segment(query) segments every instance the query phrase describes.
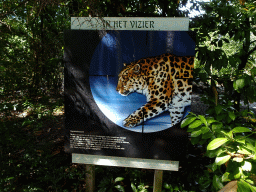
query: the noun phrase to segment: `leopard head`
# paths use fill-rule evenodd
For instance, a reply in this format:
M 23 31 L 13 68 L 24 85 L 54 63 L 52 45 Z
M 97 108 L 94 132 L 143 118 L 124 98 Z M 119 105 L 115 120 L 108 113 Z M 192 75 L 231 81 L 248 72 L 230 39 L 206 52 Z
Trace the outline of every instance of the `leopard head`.
M 135 91 L 143 89 L 144 84 L 142 71 L 141 68 L 140 64 L 136 63 L 133 63 L 129 65 L 124 64 L 124 67 L 118 76 L 118 82 L 116 90 L 121 94 L 121 95 L 126 96 Z

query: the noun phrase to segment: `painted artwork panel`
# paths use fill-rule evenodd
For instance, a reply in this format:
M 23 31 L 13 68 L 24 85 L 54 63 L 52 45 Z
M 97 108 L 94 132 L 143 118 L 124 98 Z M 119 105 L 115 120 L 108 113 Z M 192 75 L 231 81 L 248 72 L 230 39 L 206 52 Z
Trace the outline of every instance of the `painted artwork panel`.
M 151 159 L 178 160 L 185 154 L 184 146 L 187 142 L 187 133 L 180 128 L 180 122 L 190 111 L 192 87 L 191 83 L 195 50 L 195 43 L 193 33 L 182 31 L 104 31 L 71 30 L 65 32 L 65 103 L 66 125 L 69 151 L 74 153 Z

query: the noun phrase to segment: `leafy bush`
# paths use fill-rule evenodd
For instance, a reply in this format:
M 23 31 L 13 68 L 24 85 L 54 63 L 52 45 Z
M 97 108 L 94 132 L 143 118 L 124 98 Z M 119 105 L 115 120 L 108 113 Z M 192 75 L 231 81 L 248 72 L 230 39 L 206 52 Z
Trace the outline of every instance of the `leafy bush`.
M 220 117 L 218 121 L 214 118 L 200 115 L 197 116 L 192 113 L 183 121 L 181 127 L 183 128 L 188 126 L 187 130 L 191 135 L 191 141 L 193 145 L 198 144 L 204 147 L 205 153 L 204 155 L 211 158 L 215 158 L 215 162 L 207 166 L 210 173 L 214 173 L 212 180 L 213 187 L 217 190 L 223 188 L 223 183 L 238 179 L 238 191 L 254 191 L 256 190 L 254 176 L 256 169 L 256 152 L 255 129 L 237 124 L 235 121 L 239 116 L 234 113 L 229 111 L 222 113 L 223 107 L 219 105 L 214 108 L 219 117 L 224 116 L 227 120 L 225 124 L 220 121 L 224 119 Z

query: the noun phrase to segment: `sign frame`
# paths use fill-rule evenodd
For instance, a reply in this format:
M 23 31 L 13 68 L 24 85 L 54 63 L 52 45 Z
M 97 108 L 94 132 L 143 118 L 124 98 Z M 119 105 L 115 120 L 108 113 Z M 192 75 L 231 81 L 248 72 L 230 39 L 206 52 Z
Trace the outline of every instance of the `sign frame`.
M 159 31 L 188 31 L 189 27 L 189 18 L 149 17 L 151 18 L 133 17 L 106 17 L 102 18 L 96 17 L 71 17 L 71 30 L 136 30 Z M 139 158 L 123 157 L 110 156 L 96 155 L 86 154 L 72 153 L 72 163 L 87 164 L 109 166 L 127 167 L 138 168 L 150 169 L 161 170 L 178 171 L 179 167 L 179 161 L 164 160 Z

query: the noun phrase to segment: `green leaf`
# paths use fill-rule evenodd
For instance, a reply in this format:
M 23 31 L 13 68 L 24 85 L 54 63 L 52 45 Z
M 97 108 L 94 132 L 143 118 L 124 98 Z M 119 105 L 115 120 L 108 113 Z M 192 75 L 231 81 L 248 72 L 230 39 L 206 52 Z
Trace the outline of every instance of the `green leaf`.
M 212 124 L 212 130 L 215 131 L 220 130 L 223 126 L 223 124 L 221 123 L 216 123 Z
M 213 137 L 215 135 L 211 132 L 208 132 L 202 135 L 202 139 L 208 139 Z
M 217 115 L 219 115 L 223 109 L 222 106 L 218 105 L 215 107 L 215 111 Z
M 200 120 L 195 120 L 194 122 L 189 125 L 190 130 L 191 129 L 199 127 L 202 123 Z
M 232 129 L 232 132 L 235 133 L 250 132 L 253 132 L 248 128 L 244 127 L 234 127 L 236 128 Z
M 211 117 L 207 117 L 206 120 L 208 124 L 209 125 L 215 122 L 218 122 L 216 120 Z
M 199 137 L 197 136 L 201 135 L 202 131 L 200 130 L 196 130 L 198 131 L 194 131 L 191 133 L 191 137 Z
M 137 192 L 136 186 L 132 183 L 131 182 L 131 187 L 133 191 L 133 192 Z
M 201 128 L 202 134 L 204 134 L 210 131 L 211 130 L 207 127 L 205 126 Z
M 209 172 L 213 172 L 217 170 L 218 166 L 214 163 L 206 166 L 207 167 Z
M 232 139 L 233 138 L 233 134 L 232 131 L 229 131 L 228 133 L 225 131 L 220 131 L 222 134 L 228 138 Z
M 185 118 L 182 122 L 181 124 L 181 128 L 183 128 L 192 123 L 196 118 L 197 117 L 188 117 L 190 118 Z
M 198 143 L 200 143 L 198 142 L 202 139 L 199 137 L 192 137 L 191 139 L 191 143 L 194 145 Z
M 220 155 L 220 154 L 224 152 L 224 149 L 220 148 L 214 150 L 210 150 L 206 151 L 206 156 L 211 157 L 209 158 L 213 158 Z
M 228 112 L 229 116 L 232 121 L 234 121 L 236 117 L 234 113 L 235 112 Z
M 189 129 L 188 127 L 187 132 L 189 133 L 194 131 L 194 129 Z
M 245 79 L 236 79 L 238 80 L 234 81 L 233 86 L 235 90 L 242 89 L 245 85 Z
M 239 150 L 237 152 L 241 154 L 250 155 L 252 154 L 249 150 L 244 147 L 240 146 L 238 146 Z
M 116 189 L 121 192 L 125 192 L 125 190 L 123 186 L 119 185 L 115 186 Z
M 213 186 L 218 190 L 223 188 L 224 187 L 222 183 L 220 178 L 216 175 L 214 175 L 213 180 Z
M 224 155 L 226 156 L 216 157 L 215 162 L 217 165 L 221 165 L 227 162 L 231 157 L 230 155 Z
M 256 153 L 256 150 L 254 146 L 250 143 L 246 143 L 246 148 L 249 148 L 247 149 L 254 151 L 252 152 Z
M 243 144 L 245 144 L 245 139 L 242 137 L 236 137 L 234 138 L 236 142 Z
M 204 116 L 200 115 L 198 116 L 202 123 L 206 126 L 207 126 L 207 122 Z
M 239 166 L 239 168 L 235 170 L 234 178 L 237 179 L 239 179 L 241 176 L 241 172 L 242 170 Z
M 233 158 L 233 161 L 239 162 L 239 163 L 243 161 L 243 158 L 241 157 L 237 157 Z
M 123 181 L 125 179 L 122 177 L 117 177 L 115 180 L 115 182 Z
M 217 138 L 215 139 L 208 144 L 207 149 L 208 150 L 213 150 L 219 147 L 227 142 L 229 140 L 226 138 Z
M 238 181 L 237 185 L 238 183 L 238 187 L 237 192 L 250 192 L 251 190 L 250 184 L 249 184 L 246 182 L 242 180 Z
M 230 172 L 229 174 L 229 172 L 225 172 L 222 176 L 222 182 L 232 181 L 229 179 Z

